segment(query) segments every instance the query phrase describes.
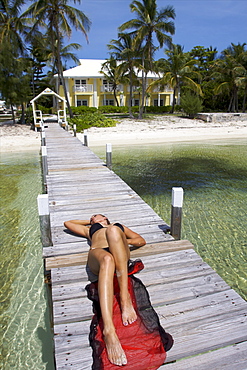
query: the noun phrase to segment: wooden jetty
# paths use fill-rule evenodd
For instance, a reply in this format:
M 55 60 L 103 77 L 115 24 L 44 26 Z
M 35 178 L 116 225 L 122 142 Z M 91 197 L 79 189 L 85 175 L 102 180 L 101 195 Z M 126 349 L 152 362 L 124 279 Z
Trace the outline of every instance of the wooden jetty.
M 86 219 L 96 212 L 106 214 L 110 220 L 121 222 L 143 236 L 147 242 L 147 246 L 131 251 L 131 258 L 141 258 L 146 268 L 137 275 L 145 284 L 149 292 L 152 303 L 159 316 L 162 325 L 174 338 L 174 346 L 168 353 L 166 364 L 159 368 L 177 370 L 194 369 L 201 370 L 216 369 L 247 370 L 247 303 L 213 270 L 197 254 L 188 240 L 176 240 L 167 232 L 168 226 L 132 189 L 113 172 L 87 147 L 56 123 L 51 123 L 45 130 L 45 138 L 47 151 L 48 173 L 46 180 L 49 199 L 52 241 L 53 245 L 43 248 L 46 272 L 50 278 L 53 322 L 56 369 L 87 370 L 91 369 L 92 359 L 88 340 L 89 328 L 92 315 L 91 303 L 86 296 L 85 287 L 88 283 L 85 266 L 89 246 L 86 240 L 66 232 L 62 222 L 66 220 L 80 218 Z

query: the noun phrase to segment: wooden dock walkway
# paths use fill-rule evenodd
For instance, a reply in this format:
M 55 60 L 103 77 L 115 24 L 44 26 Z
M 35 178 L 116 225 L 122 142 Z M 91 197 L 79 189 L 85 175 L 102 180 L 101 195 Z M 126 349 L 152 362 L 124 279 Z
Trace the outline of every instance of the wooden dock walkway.
M 87 147 L 57 124 L 51 123 L 45 130 L 48 164 L 47 188 L 49 198 L 52 238 L 53 246 L 43 248 L 46 270 L 50 271 L 54 330 L 55 360 L 57 369 L 90 370 L 92 362 L 91 351 L 88 341 L 89 328 L 92 315 L 91 303 L 86 296 L 85 287 L 88 283 L 85 266 L 89 246 L 85 239 L 69 234 L 62 225 L 65 220 L 80 218 L 87 219 L 94 213 L 105 213 L 111 221 L 119 221 L 142 235 L 147 240 L 147 246 L 131 251 L 131 258 L 140 257 L 144 263 L 145 269 L 137 275 L 145 284 L 149 292 L 152 304 L 159 316 L 162 325 L 174 338 L 174 346 L 168 353 L 166 364 L 159 369 L 176 370 L 194 369 L 201 370 L 216 369 L 247 370 L 247 303 L 232 289 L 195 252 L 191 243 L 186 240 L 174 241 L 170 234 L 166 232 L 168 226 L 132 189 L 113 172 Z

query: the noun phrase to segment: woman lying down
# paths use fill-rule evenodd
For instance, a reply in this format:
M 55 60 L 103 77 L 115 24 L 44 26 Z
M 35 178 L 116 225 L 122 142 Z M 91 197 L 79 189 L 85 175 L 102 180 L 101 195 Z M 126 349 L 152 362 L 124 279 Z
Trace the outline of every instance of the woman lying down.
M 150 303 L 148 294 L 142 282 L 132 274 L 143 268 L 141 260 L 130 263 L 130 254 L 129 245 L 140 247 L 146 244 L 144 238 L 127 227 L 119 223 L 111 223 L 103 214 L 95 214 L 88 220 L 71 220 L 64 223 L 65 227 L 74 233 L 90 240 L 91 247 L 88 254 L 87 269 L 89 279 L 92 283 L 87 286 L 88 297 L 93 300 L 95 316 L 91 326 L 90 342 L 93 349 L 93 370 L 114 369 L 118 366 L 123 366 L 127 369 L 139 370 L 156 369 L 164 363 L 166 356 L 166 351 L 170 349 L 173 343 L 172 337 L 160 326 L 158 317 Z

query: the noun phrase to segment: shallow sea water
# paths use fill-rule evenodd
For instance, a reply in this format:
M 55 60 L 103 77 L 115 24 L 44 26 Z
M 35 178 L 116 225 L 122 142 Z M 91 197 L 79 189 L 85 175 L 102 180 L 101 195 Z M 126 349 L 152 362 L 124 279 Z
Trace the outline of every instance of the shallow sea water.
M 246 202 L 247 180 L 247 140 L 238 140 L 238 142 L 223 142 L 170 144 L 123 147 L 113 147 L 113 170 L 120 176 L 168 223 L 170 222 L 171 190 L 173 186 L 182 186 L 184 190 L 182 237 L 190 240 L 204 260 L 213 268 L 237 291 L 246 299 L 247 295 L 247 270 L 246 265 L 247 229 Z M 51 338 L 46 291 L 43 280 L 43 267 L 37 204 L 37 195 L 42 193 L 40 166 L 40 158 L 37 151 L 17 154 L 1 153 L 1 237 L 0 280 L 1 284 L 0 295 L 0 322 L 1 326 L 0 339 L 1 353 L 0 368 L 4 370 L 24 370 L 28 369 L 43 370 L 54 370 Z M 96 154 L 105 160 L 105 148 L 93 148 Z
M 126 147 L 113 147 L 112 159 L 114 171 L 127 183 L 169 224 L 171 215 L 171 195 L 172 187 L 184 187 L 184 197 L 182 223 L 182 234 L 181 238 L 190 240 L 201 257 L 234 289 L 247 300 L 247 196 L 247 141 L 239 139 L 226 141 L 221 140 L 205 142 L 200 142 L 146 145 Z M 93 148 L 95 153 L 105 160 L 105 148 Z
M 42 193 L 41 185 L 40 160 L 37 152 L 30 152 L 26 153 L 1 153 L 1 237 L 0 280 L 1 284 L 0 295 L 1 302 L 0 311 L 0 322 L 1 326 L 0 341 L 1 351 L 0 368 L 6 370 L 15 369 L 21 370 L 32 369 L 39 370 L 44 369 L 53 370 L 52 344 L 49 323 L 43 270 L 42 251 L 40 240 L 39 220 L 37 209 L 37 195 Z

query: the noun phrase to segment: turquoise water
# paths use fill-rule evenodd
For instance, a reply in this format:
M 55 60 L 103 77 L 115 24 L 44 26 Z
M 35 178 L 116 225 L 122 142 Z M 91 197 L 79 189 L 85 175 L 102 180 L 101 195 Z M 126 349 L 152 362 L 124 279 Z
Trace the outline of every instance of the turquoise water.
M 52 344 L 47 310 L 46 291 L 44 284 L 44 279 L 42 255 L 42 247 L 40 241 L 39 220 L 37 210 L 37 195 L 42 193 L 39 155 L 36 151 L 26 153 L 1 153 L 1 241 L 0 280 L 1 284 L 0 297 L 1 304 L 0 309 L 0 321 L 1 325 L 0 340 L 1 351 L 0 368 L 6 370 L 21 370 L 32 369 L 39 370 L 44 369 L 53 370 Z
M 113 170 L 126 182 L 169 224 L 171 215 L 171 195 L 172 187 L 184 187 L 184 198 L 182 224 L 182 239 L 188 239 L 195 245 L 195 249 L 207 263 L 221 275 L 223 279 L 247 300 L 247 268 L 246 264 L 247 258 L 247 217 L 246 213 L 247 203 L 247 141 L 242 139 L 237 141 L 218 141 L 191 143 L 183 143 L 148 145 L 126 147 L 113 147 L 112 159 L 113 163 Z M 104 147 L 93 149 L 96 154 L 105 159 Z
M 182 238 L 187 238 L 194 244 L 197 251 L 226 281 L 246 299 L 247 295 L 247 270 L 246 266 L 247 228 L 246 203 L 247 179 L 247 141 L 239 140 L 236 142 L 223 142 L 153 145 L 113 148 L 113 169 L 169 224 L 170 217 L 171 190 L 173 186 L 183 186 L 185 194 L 183 212 Z M 52 343 L 48 316 L 46 291 L 43 280 L 42 250 L 37 209 L 37 195 L 42 193 L 39 154 L 34 152 L 15 154 L 1 154 L 1 245 L 0 273 L 1 291 L 0 321 L 2 329 L 0 333 L 0 344 L 2 351 L 0 362 L 0 368 L 6 370 L 24 370 L 28 369 L 43 370 L 54 370 L 52 351 Z M 94 148 L 94 152 L 105 160 L 105 148 Z

